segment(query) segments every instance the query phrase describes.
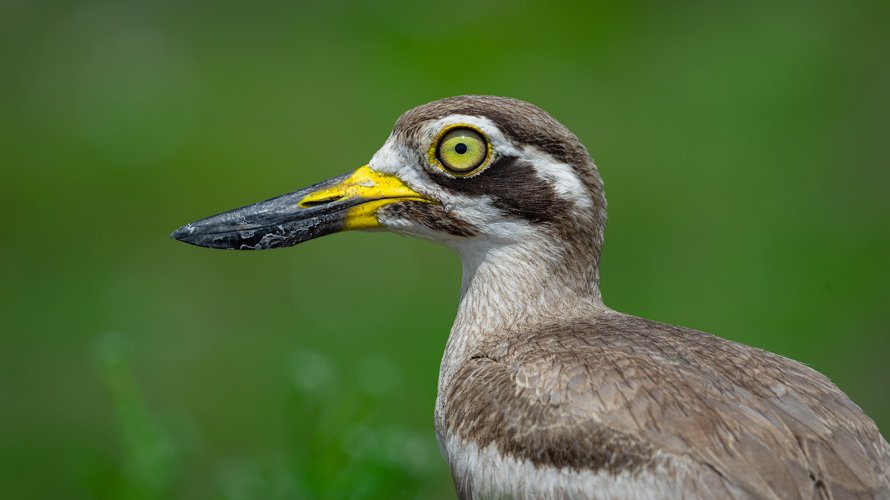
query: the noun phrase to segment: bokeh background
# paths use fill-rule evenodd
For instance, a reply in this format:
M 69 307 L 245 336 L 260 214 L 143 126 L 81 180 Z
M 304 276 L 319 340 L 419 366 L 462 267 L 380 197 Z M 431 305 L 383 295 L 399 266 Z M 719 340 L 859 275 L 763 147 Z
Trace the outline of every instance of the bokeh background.
M 285 250 L 257 253 L 222 252 L 190 247 L 168 240 L 169 232 L 186 222 L 349 171 L 368 161 L 401 111 L 433 99 L 467 93 L 509 95 L 539 104 L 576 132 L 592 152 L 605 180 L 611 212 L 601 273 L 605 301 L 615 309 L 711 332 L 803 361 L 831 377 L 888 432 L 890 425 L 888 308 L 890 273 L 890 168 L 887 2 L 800 3 L 622 2 L 612 4 L 512 1 L 269 3 L 0 0 L 0 161 L 3 191 L 0 222 L 0 497 L 27 498 L 453 498 L 448 471 L 435 443 L 432 415 L 439 361 L 457 303 L 460 271 L 457 257 L 431 244 L 386 234 L 341 234 Z

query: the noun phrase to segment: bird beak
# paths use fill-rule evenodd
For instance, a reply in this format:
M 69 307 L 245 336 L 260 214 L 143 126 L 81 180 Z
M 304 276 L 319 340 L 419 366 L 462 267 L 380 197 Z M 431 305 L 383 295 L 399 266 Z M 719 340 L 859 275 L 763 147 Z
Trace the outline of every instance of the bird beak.
M 181 227 L 171 234 L 172 238 L 194 245 L 213 248 L 245 250 L 267 249 L 290 246 L 312 239 L 345 230 L 377 228 L 381 226 L 377 216 L 378 208 L 391 203 L 407 201 L 430 203 L 434 201 L 410 189 L 399 177 L 378 172 L 365 165 L 354 172 L 325 181 L 294 192 L 199 220 Z

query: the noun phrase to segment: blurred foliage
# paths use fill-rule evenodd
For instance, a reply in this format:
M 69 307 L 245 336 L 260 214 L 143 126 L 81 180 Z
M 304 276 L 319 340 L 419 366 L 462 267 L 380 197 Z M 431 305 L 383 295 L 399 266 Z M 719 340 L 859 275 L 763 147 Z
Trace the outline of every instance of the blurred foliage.
M 887 317 L 890 194 L 887 2 L 654 3 L 488 2 L 181 2 L 0 0 L 0 164 L 3 174 L 0 262 L 0 488 L 5 498 L 451 498 L 449 471 L 437 452 L 432 422 L 438 364 L 457 302 L 460 268 L 454 255 L 427 243 L 381 234 L 341 234 L 286 250 L 262 253 L 215 252 L 170 242 L 166 234 L 186 222 L 348 171 L 368 161 L 401 111 L 435 98 L 466 93 L 509 95 L 537 103 L 571 128 L 589 147 L 605 179 L 611 209 L 602 269 L 604 300 L 615 309 L 715 333 L 802 360 L 828 375 L 886 429 L 890 424 Z
M 176 465 L 176 452 L 170 436 L 150 413 L 135 381 L 127 357 L 125 341 L 117 334 L 107 333 L 96 338 L 94 354 L 108 388 L 119 429 L 124 454 L 116 475 L 122 481 L 114 487 L 101 480 L 96 481 L 94 495 L 100 497 L 140 500 L 148 500 L 156 498 L 166 498 L 169 493 L 171 477 Z

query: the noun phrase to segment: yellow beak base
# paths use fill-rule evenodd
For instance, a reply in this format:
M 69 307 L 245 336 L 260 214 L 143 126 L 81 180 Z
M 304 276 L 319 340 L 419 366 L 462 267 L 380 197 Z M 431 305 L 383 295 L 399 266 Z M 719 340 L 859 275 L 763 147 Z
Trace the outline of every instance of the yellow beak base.
M 415 201 L 431 203 L 432 201 L 408 187 L 402 180 L 395 176 L 372 170 L 368 164 L 358 169 L 339 183 L 324 189 L 308 194 L 297 203 L 300 208 L 308 208 L 340 201 L 355 200 L 363 200 L 359 204 L 348 209 L 344 216 L 342 230 L 369 229 L 377 228 L 381 225 L 377 216 L 378 209 L 388 204 L 401 201 Z

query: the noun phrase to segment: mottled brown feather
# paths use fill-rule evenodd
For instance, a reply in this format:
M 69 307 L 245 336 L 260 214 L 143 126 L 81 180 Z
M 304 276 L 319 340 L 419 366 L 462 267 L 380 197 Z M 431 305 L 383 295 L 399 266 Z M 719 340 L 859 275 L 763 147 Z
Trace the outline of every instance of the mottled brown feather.
M 646 468 L 654 451 L 690 457 L 717 472 L 724 481 L 751 496 L 765 498 L 890 498 L 890 449 L 873 422 L 823 375 L 793 360 L 690 329 L 675 327 L 607 310 L 589 319 L 541 325 L 498 336 L 480 346 L 475 354 L 459 368 L 449 388 L 445 415 L 448 431 L 481 447 L 494 443 L 501 453 L 540 465 L 615 472 Z M 715 492 L 713 485 L 701 485 L 702 491 Z

